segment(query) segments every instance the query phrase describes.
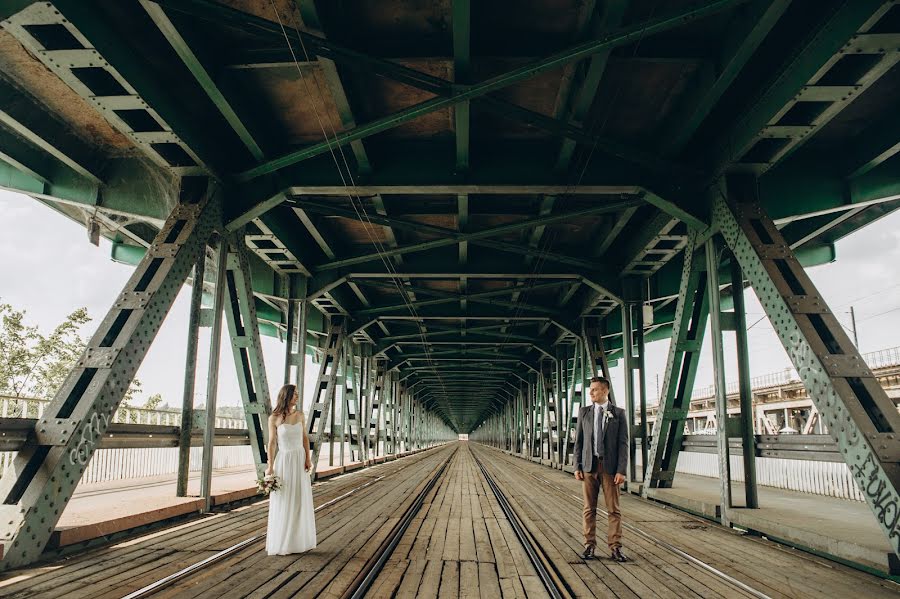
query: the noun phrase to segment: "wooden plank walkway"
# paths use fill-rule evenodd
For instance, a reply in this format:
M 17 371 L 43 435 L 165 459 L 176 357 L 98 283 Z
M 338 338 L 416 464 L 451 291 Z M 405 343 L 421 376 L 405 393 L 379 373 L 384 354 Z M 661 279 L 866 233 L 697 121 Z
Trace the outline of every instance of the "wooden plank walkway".
M 475 460 L 479 459 L 572 597 L 706 598 L 754 596 L 665 546 L 666 542 L 773 599 L 852 596 L 900 598 L 899 585 L 771 542 L 749 537 L 667 507 L 627 495 L 622 497 L 623 520 L 656 540 L 625 530 L 625 549 L 632 561 L 621 565 L 606 559 L 582 561 L 580 483 L 570 475 L 475 443 L 454 443 L 314 485 L 314 501 L 319 507 L 357 488 L 358 492 L 317 511 L 318 548 L 303 555 L 268 557 L 262 539 L 157 593 L 155 597 L 236 599 L 240 598 L 341 597 L 442 465 L 451 460 L 365 596 L 370 597 L 473 597 L 524 598 L 549 596 Z M 0 597 L 118 598 L 266 530 L 267 502 L 260 502 L 33 568 L 6 573 L 0 577 Z M 599 517 L 600 538 L 605 530 L 605 518 Z
M 491 475 L 507 496 L 517 513 L 553 560 L 559 572 L 575 595 L 581 597 L 683 598 L 688 597 L 752 597 L 692 562 L 626 529 L 624 533 L 624 551 L 633 560 L 622 565 L 608 560 L 583 561 L 578 554 L 582 548 L 581 521 L 582 517 L 581 484 L 572 475 L 515 457 L 493 448 L 473 444 L 473 451 L 487 467 Z M 623 520 L 663 542 L 674 546 L 743 583 L 773 598 L 802 598 L 848 596 L 896 599 L 900 594 L 900 585 L 760 538 L 744 536 L 738 532 L 666 507 L 625 494 L 621 498 Z M 605 517 L 598 515 L 598 540 L 605 538 Z
M 314 502 L 318 507 L 366 483 L 373 483 L 355 495 L 339 501 L 317 513 L 318 548 L 300 556 L 267 557 L 264 550 L 265 540 L 261 540 L 157 595 L 183 598 L 194 597 L 289 597 L 302 588 L 305 596 L 314 596 L 330 584 L 339 572 L 353 570 L 338 564 L 342 555 L 355 559 L 389 530 L 391 516 L 423 481 L 456 449 L 450 445 L 375 466 L 314 485 Z M 44 597 L 75 599 L 119 598 L 252 536 L 265 533 L 269 502 L 262 502 L 211 516 L 38 567 L 6 572 L 0 578 L 0 596 L 17 598 Z
M 373 597 L 426 598 L 459 597 L 464 598 L 549 597 L 473 458 L 468 444 L 461 444 L 442 483 L 430 493 L 418 515 L 404 535 L 367 595 Z

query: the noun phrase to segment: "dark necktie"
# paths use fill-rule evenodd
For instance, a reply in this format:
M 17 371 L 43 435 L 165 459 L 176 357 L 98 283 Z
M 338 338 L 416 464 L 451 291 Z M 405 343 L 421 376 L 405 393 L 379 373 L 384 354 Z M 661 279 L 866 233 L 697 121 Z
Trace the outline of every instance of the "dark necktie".
M 600 410 L 595 421 L 595 455 L 603 455 L 603 448 L 602 444 L 603 438 L 604 416 L 604 410 L 601 408 L 595 408 L 595 410 Z

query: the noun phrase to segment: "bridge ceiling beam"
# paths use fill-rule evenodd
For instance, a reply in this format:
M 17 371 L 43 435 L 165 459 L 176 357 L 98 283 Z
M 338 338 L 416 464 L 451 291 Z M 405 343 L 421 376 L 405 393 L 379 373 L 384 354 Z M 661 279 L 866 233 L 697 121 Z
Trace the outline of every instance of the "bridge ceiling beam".
M 725 42 L 714 64 L 709 64 L 701 68 L 694 82 L 693 90 L 680 104 L 674 113 L 668 119 L 668 130 L 661 138 L 664 142 L 666 155 L 675 155 L 685 146 L 728 88 L 735 80 L 790 4 L 790 0 L 756 0 L 739 7 L 728 26 L 728 31 L 724 38 Z
M 320 264 L 315 269 L 320 271 L 341 268 L 373 261 L 389 256 L 433 249 L 457 244 L 462 241 L 471 241 L 494 237 L 536 226 L 575 220 L 581 217 L 611 212 L 639 204 L 641 200 L 624 200 L 581 210 L 553 214 L 527 219 L 517 222 L 493 227 L 476 232 L 458 233 L 451 230 L 446 230 L 445 237 L 437 239 L 386 250 L 372 254 L 367 254 Z
M 343 129 L 353 129 L 357 127 L 353 109 L 342 78 L 334 61 L 327 57 L 317 56 L 316 60 L 320 67 L 327 85 L 335 104 Z M 305 26 L 318 34 L 323 40 L 327 37 L 315 4 L 315 0 L 294 0 Z M 370 173 L 372 169 L 370 161 L 364 145 L 360 139 L 350 143 L 359 174 L 364 175 Z M 294 29 L 288 25 L 285 29 Z M 327 135 L 334 134 L 330 130 Z M 305 59 L 305 56 L 296 58 Z
M 890 10 L 894 3 L 877 0 L 844 1 L 821 22 L 817 35 L 810 36 L 791 54 L 787 62 L 772 71 L 777 74 L 764 86 L 757 100 L 741 114 L 719 139 L 709 145 L 709 161 L 714 179 L 743 159 L 760 140 L 779 140 L 778 149 L 762 158 L 755 157 L 744 166 L 759 175 L 807 141 L 819 130 L 899 60 L 896 52 L 887 53 L 866 71 L 859 80 L 844 86 L 833 86 L 820 84 L 831 68 L 847 54 L 854 51 L 850 40 L 859 33 L 864 34 Z M 798 103 L 813 101 L 831 104 L 807 125 L 798 128 L 803 130 L 796 133 L 779 128 L 782 118 Z
M 470 0 L 452 0 L 452 16 L 451 20 L 453 45 L 453 81 L 458 84 L 467 84 L 470 78 L 471 60 L 470 44 L 471 34 L 471 13 Z M 465 172 L 469 169 L 470 153 L 469 149 L 470 127 L 470 106 L 467 100 L 454 105 L 455 140 L 456 148 L 456 167 L 459 172 Z
M 117 129 L 127 137 L 157 165 L 177 175 L 211 175 L 219 177 L 231 158 L 228 152 L 230 144 L 219 144 L 218 136 L 210 133 L 219 130 L 210 121 L 187 116 L 161 77 L 135 51 L 132 45 L 114 25 L 99 15 L 91 6 L 76 0 L 56 0 L 53 4 L 35 3 L 5 21 L 3 26 L 47 66 L 51 71 L 96 109 Z M 25 28 L 35 24 L 45 25 L 56 24 L 66 27 L 82 48 L 76 51 L 48 49 Z M 95 80 L 93 89 L 80 79 L 74 69 L 98 62 L 98 56 L 102 63 L 98 68 L 105 73 L 97 79 L 108 82 L 100 86 Z M 58 52 L 78 52 L 84 56 L 76 59 L 73 53 L 63 60 L 56 56 Z
M 0 78 L 0 125 L 13 132 L 42 153 L 50 156 L 67 167 L 92 184 L 98 185 L 102 183 L 100 175 L 105 158 L 79 138 L 55 118 L 49 117 L 36 101 L 28 97 L 5 79 Z
M 265 159 L 265 154 L 262 148 L 229 101 L 220 87 L 216 84 L 207 67 L 203 64 L 161 6 L 151 0 L 140 0 L 141 5 L 166 40 L 185 65 L 204 92 L 246 148 L 255 161 L 261 161 Z
M 587 270 L 595 270 L 598 266 L 597 262 L 537 248 L 536 235 L 546 227 L 545 223 L 534 225 L 527 223 L 522 224 L 523 228 L 534 227 L 531 237 L 532 242 L 526 247 L 514 243 L 482 238 L 484 232 L 475 232 L 465 233 L 442 227 L 385 216 L 384 209 L 376 209 L 378 214 L 363 214 L 355 210 L 349 210 L 315 201 L 299 199 L 287 201 L 296 209 L 334 217 L 338 216 L 371 224 L 380 224 L 389 230 L 393 228 L 440 236 L 449 240 L 437 246 L 432 246 L 432 242 L 425 242 L 411 246 L 398 246 L 392 232 L 389 236 L 389 253 L 379 252 L 365 255 L 370 258 L 359 257 L 364 261 L 375 261 L 384 256 L 398 257 L 405 253 L 449 245 L 459 244 L 461 260 L 466 256 L 468 243 L 515 254 L 539 258 Z M 364 262 L 348 262 L 357 258 L 349 258 L 319 265 L 319 270 L 342 267 Z M 459 222 L 467 221 L 467 195 L 458 196 L 459 209 L 458 214 Z M 626 211 L 633 209 L 640 203 L 636 200 L 625 207 Z M 542 209 L 538 217 L 546 217 L 550 215 L 550 211 Z M 614 211 L 619 208 L 618 204 L 607 209 Z M 607 280 L 606 284 L 612 288 L 612 280 Z M 505 230 L 496 234 L 505 234 Z M 335 262 L 339 266 L 332 266 Z
M 841 154 L 843 159 L 841 172 L 851 179 L 860 178 L 897 155 L 900 151 L 900 118 L 895 114 L 891 114 L 868 127 L 842 148 Z M 898 46 L 895 52 L 900 52 L 900 34 L 895 34 L 898 41 Z
M 570 73 L 565 86 L 558 97 L 556 118 L 564 118 L 569 123 L 576 126 L 582 126 L 594 101 L 611 54 L 611 49 L 594 54 L 588 61 L 587 68 L 580 87 L 569 104 L 572 93 L 574 77 Z M 615 0 L 605 3 L 602 15 L 586 22 L 587 27 L 592 30 L 594 40 L 598 38 L 621 25 L 631 0 Z M 562 141 L 555 165 L 558 172 L 567 172 L 578 141 L 568 137 Z M 587 2 L 590 13 L 594 12 L 595 1 Z
M 746 0 L 715 0 L 693 8 L 674 12 L 652 20 L 620 29 L 605 36 L 601 39 L 587 42 L 491 79 L 459 90 L 450 97 L 441 97 L 430 100 L 348 131 L 342 132 L 333 139 L 298 151 L 292 152 L 241 173 L 240 178 L 247 180 L 269 173 L 327 151 L 333 144 L 342 145 L 387 130 L 428 113 L 454 106 L 461 102 L 477 98 L 546 72 L 558 69 L 567 64 L 662 31 L 678 27 L 695 20 L 732 8 Z M 229 11 L 223 6 L 200 0 L 174 2 L 166 0 L 163 5 L 206 19 L 212 18 L 220 22 L 230 21 L 233 25 L 259 27 L 271 30 L 272 23 L 266 23 L 261 19 L 254 20 L 248 15 Z M 366 61 L 371 66 L 376 60 L 369 57 Z M 421 80 L 418 76 L 411 79 Z
M 484 90 L 486 82 L 466 87 L 382 59 L 366 56 L 307 33 L 290 30 L 284 31 L 274 22 L 203 0 L 189 0 L 182 2 L 159 0 L 160 4 L 205 20 L 269 33 L 281 40 L 286 35 L 291 39 L 299 39 L 314 52 L 355 68 L 385 76 L 406 84 L 442 96 L 396 114 L 341 133 L 336 138 L 290 154 L 267 165 L 245 171 L 242 176 L 249 179 L 328 151 L 331 144 L 343 145 L 386 130 L 428 113 L 475 99 L 486 108 L 500 114 L 555 133 L 593 144 L 597 149 L 670 173 L 679 169 L 649 154 L 589 135 L 572 125 L 488 95 L 492 91 L 573 62 L 597 52 L 608 51 L 615 46 L 629 43 L 647 34 L 663 31 L 723 10 L 747 0 L 719 0 L 689 11 L 668 15 L 622 32 L 616 31 L 593 43 L 601 48 L 595 49 L 584 44 L 511 73 L 508 81 L 500 77 Z
M 449 327 L 437 325 L 430 325 L 429 330 L 424 333 L 417 333 L 397 334 L 380 338 L 380 341 L 385 342 L 400 341 L 410 339 L 417 339 L 422 337 L 431 338 L 456 334 L 461 335 L 463 331 L 467 334 L 482 332 L 480 333 L 492 332 L 502 328 L 527 325 L 531 323 L 505 323 L 499 324 L 470 327 L 466 326 L 465 329 L 461 327 Z
M 508 306 L 508 302 L 487 299 L 517 293 L 516 287 L 466 294 L 460 294 L 410 285 L 403 288 L 422 295 L 434 296 L 440 299 L 414 301 L 411 306 L 415 308 L 428 306 L 455 303 L 462 299 L 470 300 L 477 303 L 483 303 L 504 306 Z M 404 304 L 386 305 L 356 311 L 355 315 L 379 315 L 385 312 L 408 309 L 411 304 L 403 303 Z M 538 290 L 558 287 L 566 283 L 557 281 L 535 284 L 529 289 Z M 535 306 L 535 308 L 544 308 L 544 306 Z M 525 308 L 530 305 L 522 303 Z M 388 287 L 383 285 L 377 285 L 381 287 Z

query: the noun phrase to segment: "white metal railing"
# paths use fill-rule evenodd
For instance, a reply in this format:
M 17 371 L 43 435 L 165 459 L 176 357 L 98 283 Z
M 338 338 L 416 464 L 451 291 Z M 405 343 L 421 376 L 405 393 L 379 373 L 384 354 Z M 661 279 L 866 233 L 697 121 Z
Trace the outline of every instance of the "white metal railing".
M 88 483 L 173 474 L 177 474 L 178 462 L 178 447 L 162 448 L 132 448 L 98 449 L 83 473 L 80 483 Z M 129 407 L 118 409 L 111 422 L 122 423 L 173 426 L 181 426 L 181 411 L 172 409 L 160 410 Z M 40 418 L 50 401 L 39 398 L 19 398 L 0 395 L 0 418 Z M 213 468 L 227 468 L 254 464 L 250 446 L 216 446 L 213 453 Z M 220 428 L 241 429 L 246 428 L 246 421 L 238 418 L 217 417 L 215 427 Z M 190 471 L 200 471 L 202 447 L 191 447 Z M 12 463 L 17 452 L 0 452 L 0 472 L 4 473 Z
M 176 409 L 148 409 L 137 407 L 124 407 L 118 409 L 113 417 L 112 422 L 121 423 L 180 426 L 181 420 L 181 411 Z M 19 398 L 8 396 L 0 396 L 0 417 L 9 418 L 40 418 L 45 408 L 50 402 L 50 400 L 38 398 Z M 220 428 L 231 428 L 235 429 L 246 428 L 246 421 L 240 418 L 222 417 L 217 417 L 215 427 Z
M 755 391 L 778 386 L 799 383 L 801 382 L 796 370 L 790 367 L 780 371 L 769 373 L 751 378 L 751 389 Z M 900 365 L 900 347 L 895 347 L 862 354 L 863 359 L 871 369 L 887 368 Z M 703 387 L 694 388 L 691 400 L 707 399 L 715 396 L 715 385 L 708 385 Z M 739 390 L 739 381 L 728 381 L 726 385 L 727 394 L 737 394 Z
M 758 485 L 849 500 L 865 501 L 863 494 L 859 490 L 847 465 L 842 462 L 833 462 L 757 457 L 755 461 Z M 713 478 L 719 478 L 718 454 L 680 451 L 675 472 Z M 742 456 L 730 456 L 732 480 L 738 482 L 745 481 Z M 640 469 L 640 452 L 636 458 Z

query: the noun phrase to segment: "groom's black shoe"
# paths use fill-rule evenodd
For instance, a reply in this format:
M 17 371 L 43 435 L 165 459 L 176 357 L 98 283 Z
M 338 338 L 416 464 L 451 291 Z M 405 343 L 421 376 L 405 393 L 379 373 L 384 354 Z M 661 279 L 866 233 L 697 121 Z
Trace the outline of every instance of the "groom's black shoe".
M 623 563 L 629 560 L 622 552 L 620 548 L 614 548 L 611 553 L 611 559 L 617 562 Z
M 594 546 L 587 546 L 584 550 L 582 554 L 583 559 L 587 560 L 591 560 L 595 558 L 595 550 Z

